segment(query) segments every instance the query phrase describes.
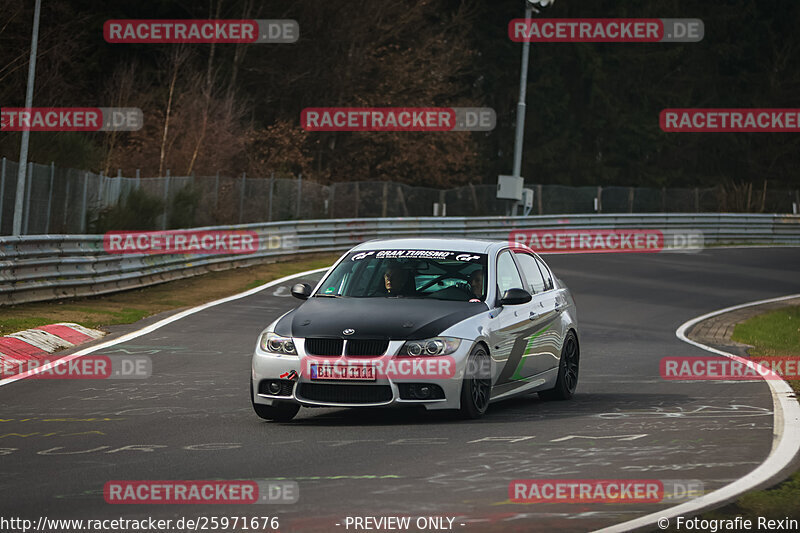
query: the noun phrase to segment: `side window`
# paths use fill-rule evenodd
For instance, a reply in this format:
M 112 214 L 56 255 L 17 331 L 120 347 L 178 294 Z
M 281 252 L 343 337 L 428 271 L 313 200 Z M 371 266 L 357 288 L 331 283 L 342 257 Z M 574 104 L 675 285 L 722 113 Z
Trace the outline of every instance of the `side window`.
M 545 283 L 545 290 L 549 290 L 554 288 L 552 277 L 548 268 L 540 259 L 536 258 L 536 262 L 537 262 Z
M 523 288 L 522 281 L 512 256 L 510 252 L 504 251 L 499 256 L 497 262 L 497 277 L 499 290 L 501 295 L 507 290 L 513 288 Z
M 523 273 L 529 286 L 528 289 L 532 294 L 540 293 L 544 291 L 546 286 L 545 281 L 541 274 L 535 258 L 531 255 L 524 253 L 515 253 L 517 259 L 521 267 Z

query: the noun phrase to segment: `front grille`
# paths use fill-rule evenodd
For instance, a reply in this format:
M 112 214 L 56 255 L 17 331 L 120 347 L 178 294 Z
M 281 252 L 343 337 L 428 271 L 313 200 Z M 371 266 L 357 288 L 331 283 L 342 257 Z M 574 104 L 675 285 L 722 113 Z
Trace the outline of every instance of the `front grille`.
M 305 340 L 305 352 L 310 355 L 327 356 L 341 356 L 343 348 L 343 339 L 310 338 Z
M 294 381 L 283 379 L 279 379 L 277 380 L 260 380 L 258 388 L 258 393 L 273 396 L 291 396 L 294 384 Z M 277 382 L 280 386 L 279 392 L 275 393 L 269 391 L 269 385 L 274 382 Z
M 392 391 L 390 386 L 386 385 L 370 385 L 336 384 L 301 383 L 298 387 L 298 396 L 309 400 L 333 403 L 362 404 L 387 402 L 392 399 Z
M 384 354 L 388 348 L 389 342 L 388 340 L 371 340 L 353 339 L 347 341 L 346 348 L 346 355 L 351 356 L 380 356 Z

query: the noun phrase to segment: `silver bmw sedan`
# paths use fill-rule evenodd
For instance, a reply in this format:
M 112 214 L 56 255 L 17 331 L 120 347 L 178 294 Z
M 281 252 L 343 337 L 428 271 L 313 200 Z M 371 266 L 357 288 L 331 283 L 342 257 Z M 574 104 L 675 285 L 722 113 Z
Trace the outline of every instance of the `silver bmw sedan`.
M 356 407 L 421 406 L 429 410 L 455 409 L 468 419 L 482 417 L 491 402 L 533 392 L 547 400 L 564 400 L 573 397 L 578 381 L 580 354 L 575 303 L 567 286 L 555 276 L 541 257 L 525 246 L 513 243 L 467 239 L 395 239 L 364 242 L 344 254 L 315 286 L 296 284 L 291 293 L 304 302 L 269 325 L 261 334 L 253 356 L 250 387 L 252 405 L 257 415 L 267 420 L 289 421 L 302 407 Z

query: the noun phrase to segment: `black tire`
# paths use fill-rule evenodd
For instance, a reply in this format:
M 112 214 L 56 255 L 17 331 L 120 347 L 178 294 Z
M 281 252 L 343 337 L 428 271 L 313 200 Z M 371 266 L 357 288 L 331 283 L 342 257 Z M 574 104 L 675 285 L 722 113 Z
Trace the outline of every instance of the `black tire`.
M 251 404 L 256 414 L 261 418 L 267 420 L 281 422 L 287 422 L 293 419 L 300 409 L 300 405 L 290 402 L 273 402 L 273 405 L 268 405 L 256 404 L 254 400 L 252 380 L 251 379 L 250 390 Z
M 572 398 L 577 387 L 579 372 L 580 351 L 577 337 L 572 330 L 566 336 L 562 349 L 557 380 L 554 388 L 546 391 L 542 391 L 538 393 L 540 398 L 544 400 L 568 400 Z
M 491 395 L 491 378 L 488 374 L 489 364 L 489 354 L 482 345 L 477 345 L 470 354 L 464 376 L 462 380 L 460 415 L 467 419 L 477 419 L 483 416 L 488 407 Z

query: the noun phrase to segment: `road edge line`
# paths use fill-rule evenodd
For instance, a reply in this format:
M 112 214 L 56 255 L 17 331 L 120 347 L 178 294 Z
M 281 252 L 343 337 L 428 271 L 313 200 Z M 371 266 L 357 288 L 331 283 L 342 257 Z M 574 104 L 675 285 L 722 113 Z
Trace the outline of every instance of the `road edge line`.
M 714 505 L 729 501 L 767 482 L 780 473 L 793 462 L 800 450 L 800 403 L 793 397 L 795 393 L 786 380 L 765 379 L 770 389 L 773 402 L 773 444 L 770 453 L 762 463 L 746 475 L 729 484 L 688 502 L 618 524 L 594 531 L 594 533 L 609 533 L 624 532 L 656 525 L 661 518 L 671 519 L 683 515 L 694 514 Z M 686 321 L 677 328 L 675 334 L 678 339 L 707 351 L 736 360 L 743 358 L 689 339 L 685 334 L 691 327 L 702 321 L 731 311 L 763 304 L 798 298 L 800 294 L 795 294 L 736 305 L 708 313 Z
M 326 271 L 331 267 L 325 267 L 317 269 L 309 270 L 282 277 L 246 291 L 206 303 L 177 313 L 145 327 L 126 334 L 112 340 L 92 346 L 68 355 L 24 373 L 0 380 L 0 387 L 21 380 L 65 363 L 72 360 L 108 347 L 140 337 L 178 320 L 212 307 L 249 296 L 289 280 L 299 277 Z

